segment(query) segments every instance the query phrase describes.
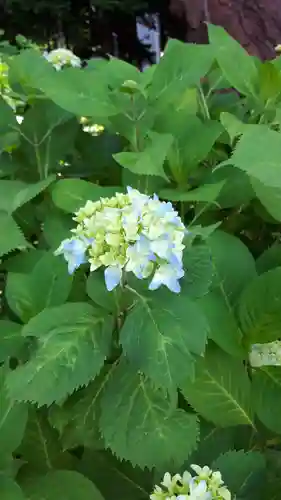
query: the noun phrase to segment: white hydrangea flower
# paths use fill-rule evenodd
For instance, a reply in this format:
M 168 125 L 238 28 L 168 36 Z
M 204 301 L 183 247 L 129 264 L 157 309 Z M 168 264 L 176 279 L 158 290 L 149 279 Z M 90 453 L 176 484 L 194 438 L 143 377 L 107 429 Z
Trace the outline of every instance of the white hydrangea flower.
M 178 474 L 171 476 L 170 472 L 165 473 L 161 486 L 156 486 L 150 498 L 152 500 L 231 500 L 231 493 L 224 484 L 220 471 L 213 471 L 207 466 L 201 467 L 197 465 L 192 465 L 191 468 L 196 472 L 196 476 L 192 476 L 187 470 L 182 476 Z
M 262 344 L 253 344 L 250 351 L 249 356 L 249 361 L 252 367 L 271 366 L 281 366 L 281 341 L 278 340 L 273 342 Z
M 90 262 L 90 272 L 105 266 L 105 281 L 108 290 L 113 290 L 122 280 L 122 276 L 131 271 L 139 279 L 144 279 L 152 277 L 149 288 L 154 290 L 164 285 L 174 292 L 179 294 L 180 290 L 179 280 L 184 274 L 182 260 L 184 246 L 183 241 L 186 230 L 179 216 L 170 203 L 160 201 L 156 195 L 149 197 L 128 186 L 126 194 L 118 193 L 112 198 L 103 198 L 96 202 L 89 201 L 75 215 L 74 219 L 78 225 L 73 231 L 73 238 L 64 241 L 56 251 L 56 255 L 63 254 L 69 265 L 69 271 L 73 272 L 85 261 Z
M 81 67 L 81 59 L 75 55 L 72 51 L 64 48 L 59 48 L 53 50 L 49 52 L 45 51 L 43 55 L 46 59 L 46 60 L 50 62 L 56 70 L 61 70 L 63 66 Z

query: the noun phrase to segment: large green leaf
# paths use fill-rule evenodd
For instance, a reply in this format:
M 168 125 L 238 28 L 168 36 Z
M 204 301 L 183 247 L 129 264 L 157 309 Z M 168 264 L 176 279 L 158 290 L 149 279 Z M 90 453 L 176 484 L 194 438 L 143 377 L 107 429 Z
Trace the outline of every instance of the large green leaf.
M 56 183 L 52 192 L 52 198 L 55 205 L 59 208 L 67 212 L 73 213 L 85 205 L 88 200 L 96 201 L 101 197 L 107 197 L 114 196 L 117 191 L 122 192 L 124 188 L 112 187 L 102 187 L 84 180 L 78 179 L 62 179 Z
M 237 237 L 219 230 L 213 233 L 209 238 L 207 242 L 211 251 L 214 273 L 213 288 L 219 288 L 224 297 L 233 302 L 239 295 L 244 287 L 256 276 L 255 263 L 254 259 L 245 245 Z
M 104 271 L 98 270 L 94 272 L 89 274 L 86 285 L 86 290 L 88 295 L 95 303 L 111 313 L 115 313 L 120 314 L 121 311 L 126 309 L 127 306 L 133 302 L 133 299 L 128 291 L 120 288 L 115 289 L 111 292 L 108 291 L 105 284 Z
M 12 273 L 8 274 L 6 290 L 6 297 L 8 304 L 12 311 L 20 317 L 23 321 L 27 321 L 33 316 L 47 307 L 57 306 L 64 303 L 68 297 L 72 284 L 72 278 L 67 271 L 67 266 L 63 259 L 56 257 L 50 252 L 45 252 L 38 262 L 34 266 L 30 274 Z
M 281 317 L 281 266 L 267 272 L 261 275 L 251 282 L 244 290 L 239 299 L 238 314 L 241 327 L 249 343 L 264 343 L 280 339 Z
M 10 106 L 6 103 L 4 99 L 0 95 L 0 152 L 7 150 L 13 145 L 18 143 L 18 134 L 16 130 L 17 126 L 16 116 L 14 112 Z
M 184 277 L 181 280 L 181 293 L 191 298 L 197 298 L 206 294 L 211 286 L 213 277 L 213 268 L 210 249 L 204 242 L 199 244 L 193 244 L 192 247 L 185 247 L 183 254 L 183 265 L 185 273 Z M 191 234 L 193 232 L 191 228 Z
M 235 498 L 240 499 L 259 500 L 264 499 L 265 475 L 265 470 L 266 464 L 264 456 L 260 452 L 254 451 L 246 452 L 243 450 L 233 450 L 219 456 L 212 465 L 212 470 L 219 470 L 226 485 L 233 495 L 237 495 Z
M 68 303 L 61 306 L 45 309 L 26 324 L 23 329 L 23 335 L 37 338 L 37 350 L 26 364 L 20 366 L 8 375 L 7 383 L 11 397 L 19 401 L 26 400 L 37 402 L 39 406 L 59 401 L 79 387 L 87 384 L 98 374 L 109 351 L 112 327 L 112 320 L 108 317 L 101 317 L 94 307 L 86 303 Z
M 0 473 L 0 495 L 1 499 L 6 500 L 27 500 L 18 484 L 9 477 L 4 475 L 5 474 Z
M 100 423 L 100 428 L 105 440 L 105 445 L 110 448 L 119 458 L 128 460 L 134 465 L 151 468 L 155 467 L 161 468 L 173 463 L 177 466 L 181 466 L 188 456 L 195 447 L 198 437 L 198 425 L 196 416 L 178 409 L 173 409 L 163 390 L 157 390 L 151 382 L 143 375 L 132 369 L 123 359 L 113 372 L 105 388 L 102 400 L 102 409 Z M 114 418 L 112 418 L 112 411 L 114 407 Z
M 0 225 L 1 229 L 0 236 L 0 257 L 14 250 L 19 249 L 23 249 L 29 246 L 29 244 L 26 240 L 21 230 L 16 223 L 12 216 L 5 212 L 0 211 Z
M 195 377 L 194 381 L 187 379 L 182 386 L 182 391 L 185 397 L 192 407 L 207 420 L 211 421 L 218 426 L 225 427 L 236 425 L 250 425 L 254 427 L 251 405 L 250 395 L 251 387 L 244 364 L 217 348 L 212 346 L 209 349 L 204 359 L 197 361 Z
M 99 79 L 98 71 L 87 71 L 83 69 L 70 68 L 66 68 L 61 72 L 54 72 L 45 79 L 39 83 L 37 88 L 39 88 L 52 100 L 59 106 L 64 109 L 79 116 L 94 117 L 97 119 L 106 117 L 116 113 L 116 109 L 110 101 L 109 93 L 102 79 Z
M 108 451 L 99 451 L 85 450 L 79 465 L 79 470 L 95 483 L 106 499 L 114 497 L 117 491 L 122 491 L 122 500 L 146 500 L 151 492 L 154 485 L 153 474 L 147 471 L 144 471 L 137 467 L 133 467 L 129 462 L 120 461 Z M 108 479 L 110 476 L 110 482 Z M 95 464 L 93 468 L 93 463 Z
M 222 182 L 210 184 L 204 184 L 194 189 L 187 191 L 172 189 L 164 189 L 160 191 L 159 196 L 164 199 L 167 199 L 173 201 L 200 202 L 204 202 L 215 203 L 224 185 L 223 180 Z
M 12 453 L 19 445 L 23 437 L 26 425 L 28 409 L 26 403 L 17 403 L 11 400 L 8 394 L 5 386 L 6 378 L 9 374 L 2 365 L 0 369 L 0 443 L 1 455 L 5 456 Z
M 195 464 L 212 464 L 213 461 L 218 458 L 220 454 L 225 452 L 233 448 L 234 438 L 235 433 L 233 431 L 237 428 L 228 427 L 226 428 L 216 427 L 208 422 L 207 422 L 200 418 L 200 441 L 197 448 L 188 459 L 188 465 Z
M 18 451 L 23 461 L 27 463 L 37 473 L 45 473 L 52 469 L 66 467 L 70 464 L 69 455 L 63 455 L 58 433 L 53 429 L 51 427 L 44 413 L 31 406 L 30 405 L 28 413 L 28 420 L 24 436 Z
M 0 320 L 0 362 L 4 361 L 11 356 L 15 355 L 21 347 L 24 340 L 21 334 L 22 327 L 20 324 L 7 320 Z
M 57 249 L 63 240 L 69 238 L 70 230 L 74 227 L 74 223 L 71 219 L 70 215 L 65 213 L 58 209 L 54 209 L 48 213 L 43 223 L 43 233 L 44 239 L 49 247 L 53 250 Z
M 277 367 L 268 366 L 259 370 L 255 370 L 252 375 L 253 379 L 253 400 L 256 412 L 258 417 L 265 426 L 272 431 L 281 434 L 281 423 L 280 419 L 281 403 L 281 368 L 276 366 Z
M 277 242 L 276 242 L 262 253 L 259 257 L 256 262 L 257 270 L 259 274 L 265 273 L 265 272 L 277 267 L 281 267 L 281 244 Z
M 0 180 L 0 205 L 1 209 L 11 214 L 16 210 L 34 198 L 43 191 L 55 180 L 55 176 L 52 175 L 37 183 L 29 184 L 20 181 L 4 180 Z
M 262 130 L 258 127 L 245 132 L 241 139 L 240 139 L 232 156 L 228 163 L 231 163 L 238 168 L 244 171 L 250 176 L 257 179 L 266 186 L 271 187 L 276 189 L 281 187 L 281 166 L 279 161 L 281 153 L 281 144 L 280 133 L 269 129 Z
M 281 186 L 274 188 L 276 187 L 267 186 L 261 182 L 257 179 L 253 177 L 251 180 L 252 185 L 257 197 L 270 215 L 276 220 L 281 221 Z
M 186 44 L 177 40 L 170 40 L 164 54 L 156 68 L 153 74 L 148 91 L 149 99 L 157 103 L 158 107 L 165 107 L 170 103 L 178 99 L 181 94 L 185 91 L 187 87 L 192 86 L 199 83 L 201 78 L 207 73 L 210 68 L 213 61 L 213 52 L 209 47 L 204 45 Z
M 27 483 L 26 487 L 24 489 L 27 500 L 56 500 L 60 499 L 69 500 L 104 500 L 100 492 L 92 482 L 81 474 L 75 471 L 61 470 L 49 471 L 46 475 L 40 476 Z
M 176 296 L 169 293 L 161 293 L 157 301 L 155 296 L 150 302 L 145 298 L 139 301 L 127 316 L 120 334 L 120 341 L 125 352 L 133 366 L 142 371 L 159 387 L 163 387 L 172 391 L 184 381 L 186 377 L 192 377 L 194 372 L 194 360 L 192 354 L 203 355 L 208 333 L 208 324 L 198 305 L 184 295 Z
M 209 38 L 214 55 L 224 75 L 232 86 L 240 92 L 247 95 L 252 95 L 254 92 L 254 86 L 257 76 L 257 70 L 254 59 L 250 56 L 247 53 L 243 47 L 226 32 L 222 27 L 209 24 L 208 29 Z M 238 67 L 240 71 L 236 71 Z
M 122 166 L 128 169 L 135 174 L 142 175 L 155 175 L 168 179 L 163 168 L 164 161 L 173 142 L 173 136 L 168 134 L 158 134 L 154 131 L 150 141 L 146 146 L 144 150 L 140 152 L 122 152 L 114 155 L 115 160 Z
M 247 205 L 255 196 L 254 192 L 247 174 L 239 169 L 229 165 L 227 165 L 212 172 L 205 180 L 209 183 L 213 183 L 214 187 L 220 185 L 218 184 L 223 183 L 222 187 L 216 199 L 217 204 L 222 208 L 238 207 L 242 205 Z M 209 186 L 212 184 L 207 184 L 204 186 Z M 201 200 L 205 202 L 210 200 Z
M 20 151 L 24 161 L 28 165 L 24 166 L 26 171 L 37 170 L 40 178 L 44 178 L 51 172 L 57 172 L 61 161 L 66 159 L 67 154 L 73 153 L 76 135 L 79 130 L 79 124 L 77 120 L 72 114 L 67 112 L 49 100 L 45 99 L 36 102 L 25 114 L 23 123 L 20 127 L 21 139 Z
M 71 449 L 79 446 L 83 446 L 94 449 L 101 447 L 101 436 L 99 428 L 100 404 L 101 395 L 108 378 L 110 374 L 110 370 L 103 370 L 92 383 L 77 393 L 75 393 L 65 402 L 63 406 L 56 405 L 51 407 L 49 417 L 51 424 L 57 429 L 60 434 L 60 438 L 64 449 Z
M 203 310 L 209 324 L 210 330 L 209 337 L 222 349 L 231 355 L 242 358 L 246 355 L 242 346 L 242 333 L 236 321 L 233 311 L 227 304 L 222 295 L 217 289 L 200 298 L 198 302 L 199 306 Z

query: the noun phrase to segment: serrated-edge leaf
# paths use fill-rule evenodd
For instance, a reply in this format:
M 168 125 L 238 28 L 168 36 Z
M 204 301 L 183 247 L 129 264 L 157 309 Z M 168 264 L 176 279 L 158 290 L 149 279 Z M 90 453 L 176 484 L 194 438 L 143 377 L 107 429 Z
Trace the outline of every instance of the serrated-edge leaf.
M 100 428 L 104 438 L 106 447 L 109 447 L 114 454 L 121 459 L 129 460 L 132 464 L 144 468 L 165 467 L 172 462 L 177 466 L 181 466 L 196 446 L 199 432 L 197 419 L 196 415 L 174 408 L 164 392 L 154 388 L 150 381 L 141 374 L 136 372 L 123 359 L 113 372 L 105 388 L 101 404 L 101 411 Z M 112 408 L 115 408 L 115 418 L 112 420 Z
M 112 318 L 108 316 L 103 317 L 97 315 L 97 310 L 87 303 L 68 303 L 61 306 L 46 309 L 30 320 L 28 324 L 24 326 L 23 335 L 37 337 L 37 349 L 26 364 L 20 366 L 7 376 L 7 385 L 10 397 L 18 401 L 28 401 L 35 402 L 38 406 L 47 405 L 60 401 L 80 387 L 87 385 L 99 372 L 109 351 L 112 328 Z
M 1 229 L 0 244 L 0 257 L 1 257 L 17 249 L 22 249 L 26 248 L 30 245 L 26 240 L 21 230 L 16 223 L 12 216 L 7 213 L 0 211 L 0 225 Z

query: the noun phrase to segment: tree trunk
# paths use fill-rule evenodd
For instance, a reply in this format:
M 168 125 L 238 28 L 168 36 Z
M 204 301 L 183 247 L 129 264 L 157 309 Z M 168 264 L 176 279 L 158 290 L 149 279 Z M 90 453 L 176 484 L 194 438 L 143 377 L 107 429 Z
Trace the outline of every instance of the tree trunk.
M 264 60 L 276 57 L 275 46 L 281 42 L 281 0 L 170 0 L 170 7 L 172 14 L 182 19 L 184 18 L 186 26 L 186 41 L 201 43 L 207 43 L 207 37 L 206 22 L 222 26 L 227 30 L 229 34 L 239 41 L 250 54 L 255 55 Z

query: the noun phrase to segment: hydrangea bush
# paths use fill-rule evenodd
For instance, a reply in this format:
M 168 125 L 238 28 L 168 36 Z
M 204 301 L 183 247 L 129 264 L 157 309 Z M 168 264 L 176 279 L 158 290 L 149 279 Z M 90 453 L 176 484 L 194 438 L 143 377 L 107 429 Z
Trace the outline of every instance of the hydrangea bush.
M 281 58 L 265 63 L 251 57 L 220 27 L 209 25 L 210 45 L 201 46 L 170 40 L 160 63 L 140 73 L 135 67 L 114 58 L 109 61 L 93 60 L 83 65 L 71 52 L 44 52 L 26 41 L 19 50 L 1 42 L 0 155 L 0 246 L 1 268 L 0 374 L 0 498 L 18 500 L 146 500 L 279 500 L 281 488 L 281 369 L 280 365 L 281 297 L 281 165 Z

